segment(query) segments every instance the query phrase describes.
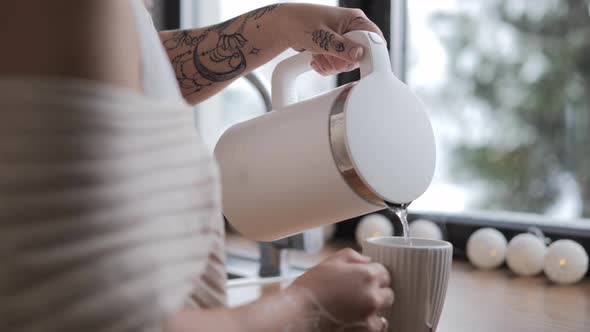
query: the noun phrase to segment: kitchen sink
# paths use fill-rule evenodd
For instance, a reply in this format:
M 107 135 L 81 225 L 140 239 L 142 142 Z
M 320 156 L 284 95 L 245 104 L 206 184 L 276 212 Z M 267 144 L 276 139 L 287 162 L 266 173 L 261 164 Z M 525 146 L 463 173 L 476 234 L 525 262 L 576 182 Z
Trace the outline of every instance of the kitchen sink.
M 233 307 L 238 306 L 253 301 L 266 294 L 275 292 L 287 286 L 298 276 L 305 272 L 304 268 L 290 266 L 286 273 L 276 277 L 259 277 L 259 272 L 260 264 L 257 258 L 238 255 L 228 253 L 226 260 L 226 271 L 228 280 L 226 285 L 228 298 L 228 306 Z
M 237 274 L 229 272 L 227 272 L 227 279 L 230 280 L 237 279 L 245 277 L 244 276 Z
M 257 257 L 251 257 L 228 253 L 226 260 L 226 271 L 228 280 L 234 280 L 244 278 L 258 278 L 259 276 L 260 263 Z M 281 276 L 287 278 L 297 276 L 303 273 L 306 269 L 301 267 L 290 265 L 287 270 L 288 271 Z

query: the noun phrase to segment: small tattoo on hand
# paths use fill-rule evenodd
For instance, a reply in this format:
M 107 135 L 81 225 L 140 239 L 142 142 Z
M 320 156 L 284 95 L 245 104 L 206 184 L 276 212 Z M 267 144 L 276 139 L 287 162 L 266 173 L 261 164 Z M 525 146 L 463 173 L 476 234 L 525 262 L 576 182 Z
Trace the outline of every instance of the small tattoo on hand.
M 340 41 L 334 39 L 336 38 L 336 34 L 332 33 L 332 32 L 320 29 L 315 31 L 311 32 L 312 37 L 312 41 L 326 51 L 332 49 L 338 52 L 343 52 L 345 49 L 344 43 Z

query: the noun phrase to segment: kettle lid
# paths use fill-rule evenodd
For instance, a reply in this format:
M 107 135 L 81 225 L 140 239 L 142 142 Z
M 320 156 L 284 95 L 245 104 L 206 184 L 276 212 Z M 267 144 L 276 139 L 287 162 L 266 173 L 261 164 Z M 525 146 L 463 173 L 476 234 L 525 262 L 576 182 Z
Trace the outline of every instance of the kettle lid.
M 436 150 L 433 130 L 423 105 L 404 83 L 399 80 L 390 72 L 383 73 L 375 72 L 361 80 L 352 88 L 344 105 L 346 146 L 352 163 L 362 181 L 380 198 L 386 202 L 403 204 L 412 202 L 425 192 L 432 180 L 435 168 Z

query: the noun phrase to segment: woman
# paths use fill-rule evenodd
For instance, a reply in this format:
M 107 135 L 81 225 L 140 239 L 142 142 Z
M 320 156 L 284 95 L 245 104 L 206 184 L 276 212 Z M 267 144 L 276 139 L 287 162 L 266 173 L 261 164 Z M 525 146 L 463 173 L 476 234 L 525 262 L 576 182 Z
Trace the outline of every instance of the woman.
M 0 39 L 5 43 L 0 58 L 0 180 L 0 238 L 3 248 L 0 265 L 0 331 L 134 331 L 153 328 L 171 332 L 212 331 L 384 331 L 388 323 L 376 313 L 393 303 L 389 275 L 383 266 L 352 250 L 342 250 L 303 275 L 284 291 L 238 308 L 224 308 L 223 234 L 218 201 L 217 172 L 198 137 L 193 136 L 187 104 L 197 104 L 289 48 L 314 52 L 311 67 L 324 76 L 356 68 L 364 49 L 341 36 L 347 31 L 358 29 L 382 32 L 359 10 L 300 4 L 277 4 L 263 7 L 216 25 L 184 31 L 167 31 L 157 34 L 140 0 L 53 1 L 6 2 L 0 5 L 0 12 L 9 13 L 0 23 Z M 191 295 L 192 308 L 179 302 Z

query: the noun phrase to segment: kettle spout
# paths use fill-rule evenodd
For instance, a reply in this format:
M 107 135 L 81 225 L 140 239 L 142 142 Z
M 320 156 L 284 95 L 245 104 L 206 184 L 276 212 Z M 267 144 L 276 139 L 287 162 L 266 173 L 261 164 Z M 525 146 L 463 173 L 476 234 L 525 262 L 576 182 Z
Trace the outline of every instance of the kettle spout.
M 392 211 L 407 210 L 407 209 L 412 202 L 406 203 L 393 203 L 385 201 L 384 200 L 385 205 Z

